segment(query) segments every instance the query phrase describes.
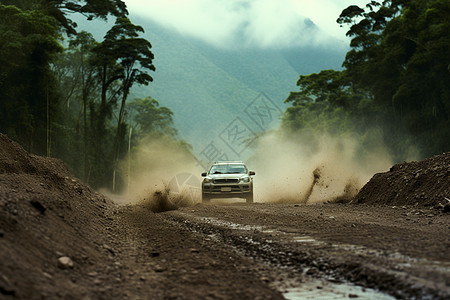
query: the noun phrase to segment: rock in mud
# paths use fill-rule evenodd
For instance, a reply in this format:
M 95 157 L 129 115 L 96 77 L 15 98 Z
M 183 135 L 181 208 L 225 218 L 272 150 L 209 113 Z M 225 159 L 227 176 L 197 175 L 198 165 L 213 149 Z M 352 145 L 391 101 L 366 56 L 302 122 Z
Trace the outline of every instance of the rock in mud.
M 58 258 L 58 262 L 57 264 L 59 268 L 64 269 L 72 269 L 74 267 L 74 263 L 73 263 L 72 259 L 66 256 L 61 256 L 63 257 Z

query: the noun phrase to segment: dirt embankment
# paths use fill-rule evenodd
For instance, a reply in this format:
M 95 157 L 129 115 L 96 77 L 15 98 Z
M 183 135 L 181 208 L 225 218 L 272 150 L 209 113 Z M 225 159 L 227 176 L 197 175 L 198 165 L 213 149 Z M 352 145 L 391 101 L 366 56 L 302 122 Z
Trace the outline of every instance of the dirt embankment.
M 397 164 L 393 166 L 388 172 L 375 174 L 372 178 L 360 191 L 353 201 L 355 203 L 378 204 L 395 205 L 399 206 L 403 205 L 428 206 L 433 206 L 442 208 L 449 212 L 450 208 L 450 152 L 421 161 Z
M 68 270 L 84 268 L 89 269 L 93 262 L 102 260 L 108 253 L 108 241 L 104 233 L 110 222 L 114 209 L 111 201 L 82 183 L 71 175 L 61 161 L 28 154 L 16 143 L 10 140 L 4 135 L 0 135 L 0 296 L 13 296 L 21 298 L 58 297 L 71 297 L 76 298 L 87 291 L 93 279 L 88 276 L 76 276 L 77 272 L 70 272 Z

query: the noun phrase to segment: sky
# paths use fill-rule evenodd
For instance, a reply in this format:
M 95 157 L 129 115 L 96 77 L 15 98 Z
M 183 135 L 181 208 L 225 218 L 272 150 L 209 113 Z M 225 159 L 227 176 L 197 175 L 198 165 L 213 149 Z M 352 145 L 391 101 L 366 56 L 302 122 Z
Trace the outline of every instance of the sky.
M 163 26 L 171 28 L 185 35 L 193 36 L 218 47 L 243 47 L 277 48 L 296 47 L 303 45 L 312 45 L 323 46 L 332 45 L 337 40 L 347 42 L 345 34 L 348 28 L 342 28 L 335 22 L 343 9 L 353 4 L 365 5 L 367 1 L 359 0 L 125 0 L 130 14 L 148 18 Z

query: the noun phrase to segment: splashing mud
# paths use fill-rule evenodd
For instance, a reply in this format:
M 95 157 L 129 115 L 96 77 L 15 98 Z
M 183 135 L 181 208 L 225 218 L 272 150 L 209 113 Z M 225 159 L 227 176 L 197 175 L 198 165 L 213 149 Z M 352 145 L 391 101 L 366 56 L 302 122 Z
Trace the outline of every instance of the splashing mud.
M 128 204 L 144 203 L 152 210 L 158 212 L 193 204 L 198 200 L 199 196 L 198 192 L 200 188 L 200 175 L 201 171 L 194 157 L 187 148 L 174 140 L 161 137 L 157 138 L 153 137 L 148 137 L 144 139 L 132 150 L 130 155 L 121 163 L 121 172 L 126 179 L 127 183 L 127 189 L 121 197 L 122 199 L 121 203 Z M 187 181 L 182 179 L 187 177 Z
M 304 198 L 303 203 L 307 203 L 313 191 L 314 187 L 318 182 L 320 178 L 320 169 L 316 168 L 313 172 L 314 179 Z
M 145 207 L 154 212 L 157 213 L 174 210 L 176 210 L 181 207 L 185 207 L 193 205 L 194 203 L 187 193 L 171 193 L 170 187 L 166 186 L 163 190 L 149 191 L 147 195 L 142 198 L 139 202 Z
M 257 178 L 255 178 L 255 197 L 257 202 L 284 202 L 307 203 L 330 202 L 348 202 L 357 194 L 360 189 L 371 177 L 374 173 L 386 170 L 392 165 L 390 156 L 383 146 L 361 154 L 360 146 L 357 140 L 351 137 L 343 137 L 335 138 L 328 135 L 313 136 L 304 134 L 294 136 L 286 134 L 281 131 L 274 131 L 260 138 L 255 148 L 255 152 L 249 161 L 250 168 L 257 170 Z

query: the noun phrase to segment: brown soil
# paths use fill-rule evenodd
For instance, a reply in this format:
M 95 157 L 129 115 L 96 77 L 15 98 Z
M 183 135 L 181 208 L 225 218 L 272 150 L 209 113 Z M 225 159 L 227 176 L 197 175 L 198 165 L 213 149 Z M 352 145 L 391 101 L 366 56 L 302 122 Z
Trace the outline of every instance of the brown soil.
M 368 184 L 364 186 L 354 200 L 357 203 L 399 205 L 414 205 L 422 207 L 431 206 L 444 205 L 450 202 L 450 152 L 421 161 L 398 164 L 393 166 L 389 172 L 383 173 L 375 174 Z
M 228 204 L 196 205 L 169 212 L 155 213 L 146 205 L 120 206 L 72 176 L 61 161 L 29 154 L 4 135 L 0 133 L 0 298 L 39 299 L 281 299 L 286 295 L 282 289 L 289 287 L 286 276 L 301 284 L 306 282 L 305 275 L 329 280 L 351 282 L 402 298 L 450 298 L 449 238 L 450 152 L 423 161 L 396 165 L 388 172 L 375 175 L 350 204 L 297 205 L 291 204 Z M 291 239 L 300 236 L 312 236 L 319 244 L 300 244 Z M 177 209 L 172 205 L 156 205 L 159 210 Z M 265 232 L 262 227 L 275 229 L 277 234 Z M 349 297 L 358 296 L 348 292 Z M 421 267 L 424 261 L 428 267 Z

